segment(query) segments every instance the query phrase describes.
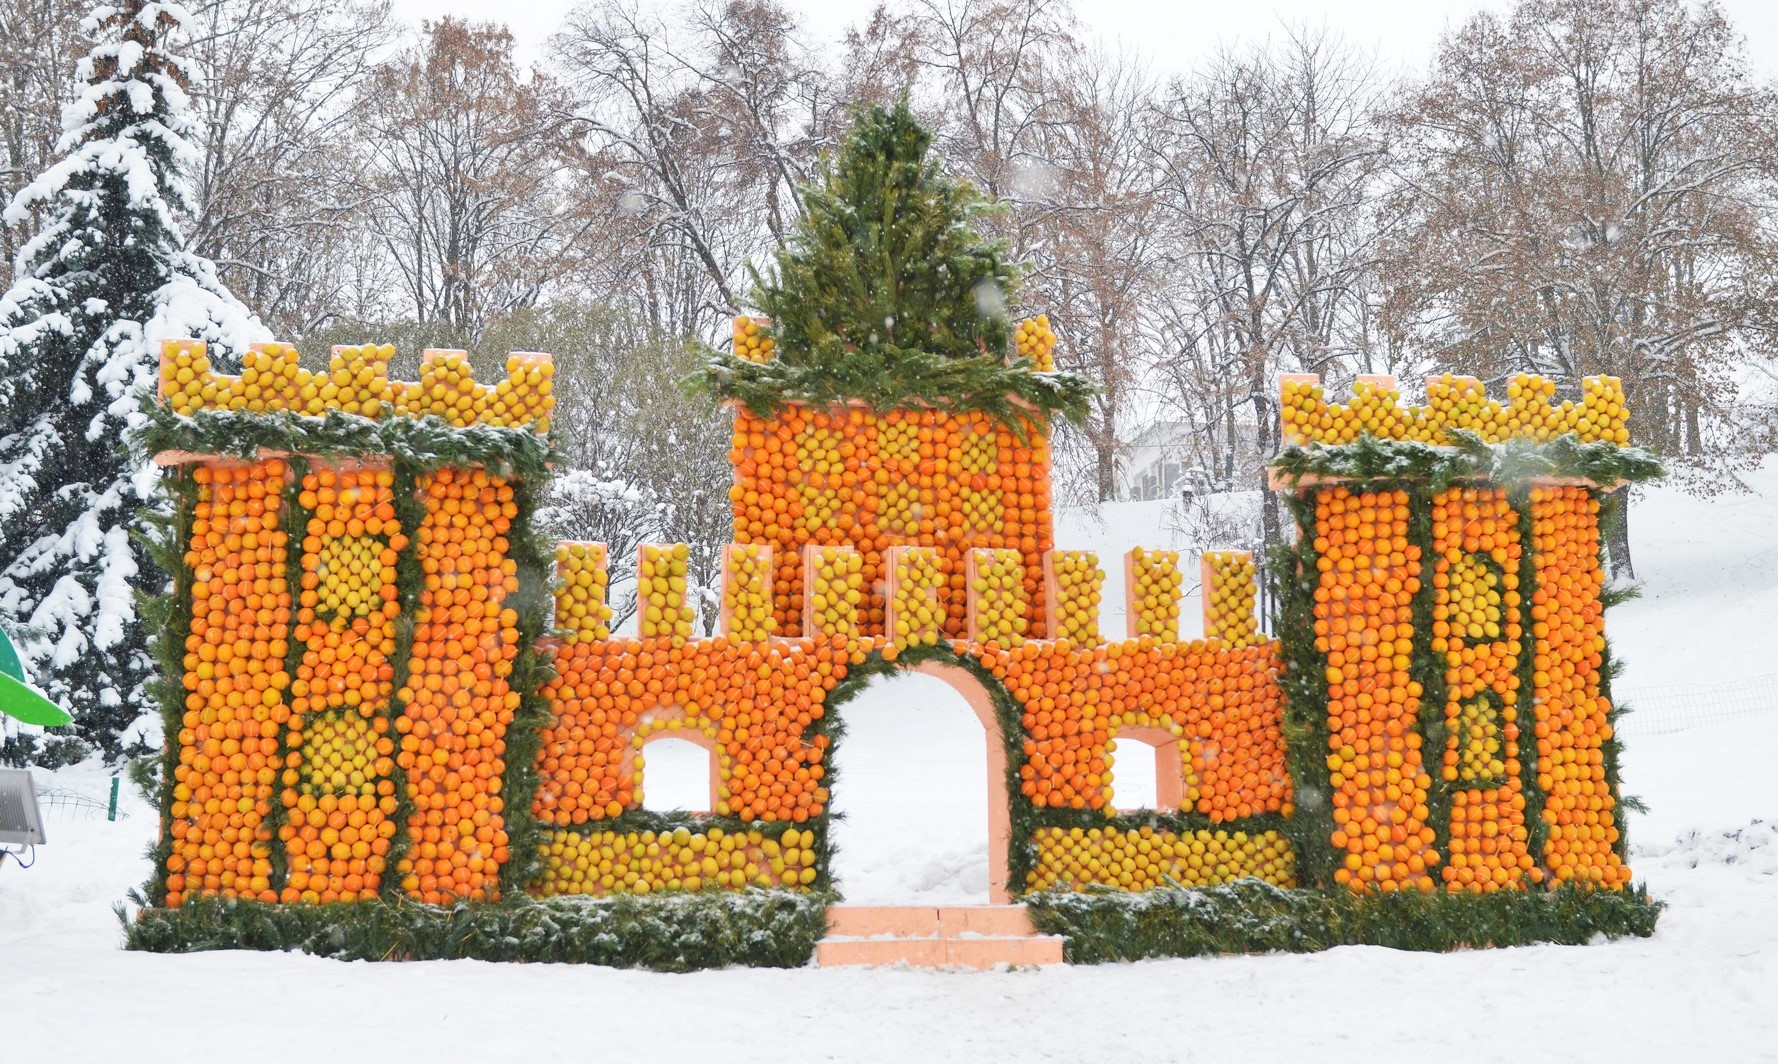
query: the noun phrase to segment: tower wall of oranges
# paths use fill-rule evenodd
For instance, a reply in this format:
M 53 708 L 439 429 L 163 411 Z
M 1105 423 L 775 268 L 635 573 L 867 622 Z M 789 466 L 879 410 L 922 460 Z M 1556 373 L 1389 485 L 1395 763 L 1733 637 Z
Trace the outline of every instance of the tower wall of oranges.
M 1612 732 L 1601 672 L 1605 652 L 1598 518 L 1602 494 L 1592 483 L 1537 477 L 1511 487 L 1476 479 L 1447 488 L 1387 478 L 1374 482 L 1311 478 L 1296 483 L 1310 507 L 1302 536 L 1315 565 L 1314 651 L 1325 666 L 1335 879 L 1358 889 L 1484 891 L 1571 880 L 1616 888 L 1627 884 L 1608 749 Z M 1349 404 L 1327 403 L 1314 377 L 1283 381 L 1286 430 L 1293 443 L 1345 444 L 1364 435 L 1442 445 L 1456 428 L 1491 442 L 1571 436 L 1584 443 L 1619 446 L 1628 443 L 1621 388 L 1609 377 L 1584 380 L 1581 403 L 1550 404 L 1553 386 L 1535 377 L 1515 378 L 1502 405 L 1467 378 L 1430 378 L 1426 407 L 1403 409 L 1391 378 L 1359 378 Z
M 168 905 L 205 893 L 291 902 L 362 899 L 404 892 L 429 901 L 498 896 L 498 873 L 509 855 L 503 800 L 505 732 L 521 700 L 508 682 L 522 645 L 518 614 L 505 603 L 519 585 L 508 536 L 519 510 L 511 480 L 481 469 L 367 452 L 340 457 L 265 453 L 247 460 L 188 449 L 156 456 L 184 485 L 185 565 L 177 592 L 190 595 L 183 672 L 187 713 L 178 734 L 165 880 Z M 181 417 L 353 415 L 356 434 L 397 417 L 432 416 L 452 429 L 487 425 L 524 436 L 547 425 L 552 404 L 548 356 L 512 356 L 507 380 L 490 389 L 471 380 L 459 352 L 427 352 L 421 383 L 386 380 L 387 348 L 336 348 L 326 375 L 297 370 L 293 348 L 273 343 L 254 348 L 238 378 L 212 374 L 201 342 L 165 344 L 162 363 L 163 401 Z
M 180 681 L 185 693 L 181 727 L 168 740 L 177 744 L 167 831 L 166 900 L 171 906 L 199 893 L 277 900 L 273 874 L 274 814 L 285 759 L 281 740 L 292 713 L 286 699 L 292 680 L 288 667 L 292 596 L 289 565 L 290 535 L 285 523 L 286 497 L 293 492 L 287 462 L 274 458 L 259 462 L 219 461 L 188 470 L 189 511 L 184 562 L 192 576 Z

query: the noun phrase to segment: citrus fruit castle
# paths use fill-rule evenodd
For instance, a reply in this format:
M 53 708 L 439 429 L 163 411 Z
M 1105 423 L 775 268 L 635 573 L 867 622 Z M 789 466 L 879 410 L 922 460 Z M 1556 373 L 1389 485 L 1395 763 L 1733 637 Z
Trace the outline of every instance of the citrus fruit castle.
M 918 402 L 733 402 L 733 542 L 723 549 L 720 620 L 703 636 L 687 601 L 686 546 L 647 543 L 635 558 L 636 632 L 610 631 L 613 560 L 599 543 L 539 544 L 531 522 L 551 462 L 552 364 L 548 355 L 513 354 L 497 383 L 476 382 L 461 351 L 426 351 L 417 383 L 388 379 L 389 347 L 335 348 L 327 372 L 305 370 L 288 344 L 254 347 L 237 376 L 214 372 L 201 343 L 169 341 L 163 352 L 160 402 L 144 435 L 176 503 L 163 554 L 174 581 L 157 639 L 167 672 L 164 828 L 142 921 L 209 901 L 346 915 L 362 905 L 519 906 L 558 896 L 646 900 L 791 897 L 817 912 L 815 938 L 845 922 L 829 881 L 830 760 L 851 698 L 871 677 L 906 668 L 942 678 L 973 707 L 986 733 L 992 899 L 1019 901 L 1078 958 L 1173 947 L 1088 947 L 1096 912 L 1125 899 L 1220 891 L 1225 906 L 1325 905 L 1350 936 L 1414 945 L 1391 898 L 1416 898 L 1459 923 L 1442 946 L 1590 935 L 1596 907 L 1632 894 L 1619 807 L 1599 528 L 1604 493 L 1655 468 L 1627 443 L 1625 399 L 1614 379 L 1588 378 L 1577 400 L 1555 403 L 1550 382 L 1517 377 L 1500 402 L 1467 378 L 1430 379 L 1425 406 L 1404 407 L 1391 379 L 1359 378 L 1346 404 L 1329 402 L 1315 378 L 1285 377 L 1279 393 L 1286 444 L 1270 471 L 1296 517 L 1294 541 L 1270 560 L 1277 614 L 1269 635 L 1255 616 L 1256 584 L 1269 566 L 1243 552 L 1139 550 L 1117 559 L 1056 547 L 1052 529 L 1050 419 L 1042 404 L 1015 400 L 1007 414 Z M 643 808 L 650 742 L 687 738 L 710 752 L 707 808 L 668 814 Z M 1054 362 L 1048 321 L 1007 330 L 1001 395 L 1042 394 Z M 1120 738 L 1155 750 L 1156 808 L 1113 811 Z M 777 321 L 739 317 L 726 366 L 769 372 L 790 353 Z M 1099 625 L 1104 580 L 1122 581 L 1126 621 L 1113 633 Z M 1187 581 L 1201 585 L 1204 638 L 1180 637 Z M 1311 948 L 1249 937 L 1218 948 Z

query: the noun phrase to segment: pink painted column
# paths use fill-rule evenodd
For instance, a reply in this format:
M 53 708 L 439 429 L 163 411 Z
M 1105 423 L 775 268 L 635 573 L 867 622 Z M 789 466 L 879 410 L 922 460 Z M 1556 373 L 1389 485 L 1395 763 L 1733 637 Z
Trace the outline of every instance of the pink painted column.
M 1008 885 L 1008 867 L 1011 837 L 1010 808 L 1005 740 L 992 699 L 984 686 L 970 672 L 959 666 L 926 661 L 917 666 L 915 671 L 938 678 L 963 697 L 983 725 L 987 742 L 990 900 L 992 904 L 1008 904 L 1012 900 Z

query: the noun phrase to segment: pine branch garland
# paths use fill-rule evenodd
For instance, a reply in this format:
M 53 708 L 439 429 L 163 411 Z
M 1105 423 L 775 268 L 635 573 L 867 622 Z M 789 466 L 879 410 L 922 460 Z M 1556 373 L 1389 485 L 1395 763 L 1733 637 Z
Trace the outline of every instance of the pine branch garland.
M 1571 434 L 1543 443 L 1521 437 L 1493 445 L 1467 430 L 1449 430 L 1450 445 L 1442 446 L 1403 440 L 1384 440 L 1367 434 L 1351 444 L 1315 444 L 1286 446 L 1270 465 L 1289 487 L 1314 479 L 1334 479 L 1388 484 L 1427 483 L 1434 494 L 1457 482 L 1484 481 L 1510 488 L 1539 479 L 1585 479 L 1603 490 L 1664 476 L 1659 458 L 1646 450 L 1603 442 L 1584 443 Z

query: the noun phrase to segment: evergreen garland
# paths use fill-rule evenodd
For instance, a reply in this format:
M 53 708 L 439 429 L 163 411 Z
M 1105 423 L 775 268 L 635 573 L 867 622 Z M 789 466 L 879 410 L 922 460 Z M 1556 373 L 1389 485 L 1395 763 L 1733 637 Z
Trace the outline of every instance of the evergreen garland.
M 1342 945 L 1376 945 L 1405 950 L 1430 951 L 1521 945 L 1542 942 L 1582 945 L 1597 937 L 1651 936 L 1664 903 L 1650 898 L 1644 886 L 1617 891 L 1565 885 L 1552 890 L 1504 890 L 1487 893 L 1354 892 L 1344 889 L 1287 891 L 1251 878 L 1223 886 L 1188 890 L 1033 894 L 1024 899 L 1039 932 L 1066 936 L 1065 957 L 1071 964 L 1259 952 L 1314 952 Z
M 173 452 L 253 459 L 262 452 L 305 455 L 324 459 L 380 455 L 413 466 L 416 474 L 442 468 L 483 468 L 495 476 L 541 484 L 547 480 L 551 464 L 561 458 L 552 441 L 527 428 L 484 426 L 455 427 L 435 416 L 373 419 L 334 410 L 319 418 L 288 412 L 248 412 L 205 410 L 183 417 L 157 404 L 148 409 L 142 425 L 132 436 L 132 442 L 150 454 Z
M 407 899 L 285 904 L 196 896 L 174 909 L 117 910 L 127 949 L 161 953 L 186 953 L 225 949 L 296 951 L 342 960 L 387 961 L 454 959 L 541 963 L 581 963 L 681 972 L 730 966 L 802 967 L 826 930 L 827 897 L 820 894 L 750 888 L 742 891 L 712 891 L 640 897 L 534 899 L 520 894 L 497 901 L 434 906 Z
M 824 406 L 858 400 L 880 412 L 911 405 L 984 412 L 1023 433 L 1033 412 L 1044 420 L 1057 413 L 1079 422 L 1093 389 L 1089 381 L 1065 374 L 1036 374 L 1028 358 L 1008 364 L 1009 307 L 1021 269 L 1004 261 L 1005 243 L 982 237 L 974 224 L 993 209 L 967 182 L 952 181 L 931 154 L 932 134 L 913 117 L 905 97 L 892 109 L 872 107 L 858 111 L 852 131 L 817 183 L 798 190 L 805 211 L 768 281 L 755 272 L 756 304 L 770 317 L 777 355 L 763 364 L 714 353 L 703 371 L 687 379 L 688 387 L 738 402 L 757 415 L 769 417 L 790 402 Z
M 1457 482 L 1485 481 L 1509 488 L 1539 479 L 1585 479 L 1603 490 L 1664 475 L 1658 458 L 1646 450 L 1603 442 L 1582 443 L 1575 435 L 1565 435 L 1544 443 L 1517 437 L 1502 443 L 1489 443 L 1468 430 L 1448 430 L 1448 447 L 1407 440 L 1385 440 L 1366 434 L 1353 443 L 1289 445 L 1271 462 L 1271 468 L 1290 488 L 1318 478 L 1383 483 L 1426 482 L 1434 494 Z
M 1286 820 L 1285 833 L 1292 843 L 1298 884 L 1306 888 L 1335 889 L 1334 873 L 1340 857 L 1330 841 L 1336 828 L 1326 762 L 1330 733 L 1327 707 L 1326 656 L 1316 646 L 1314 605 L 1318 574 L 1316 502 L 1311 492 L 1284 496 L 1299 529 L 1298 542 L 1275 547 L 1268 561 L 1268 574 L 1279 609 L 1278 623 L 1281 669 L 1276 678 L 1282 693 L 1282 722 L 1287 768 L 1293 787 L 1293 815 Z

